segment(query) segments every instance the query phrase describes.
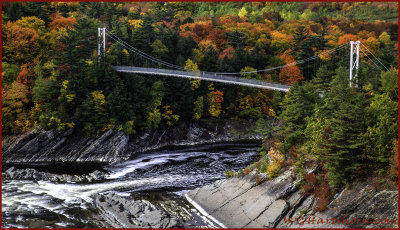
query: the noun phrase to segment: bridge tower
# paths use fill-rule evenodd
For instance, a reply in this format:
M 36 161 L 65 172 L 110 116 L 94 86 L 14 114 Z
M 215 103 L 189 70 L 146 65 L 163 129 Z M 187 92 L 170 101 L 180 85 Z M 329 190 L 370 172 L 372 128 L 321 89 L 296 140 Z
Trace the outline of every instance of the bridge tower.
M 350 42 L 350 88 L 352 85 L 352 80 L 357 77 L 357 75 L 359 67 L 359 53 L 360 41 L 355 41 L 357 42 L 351 41 Z M 357 83 L 355 86 L 357 87 Z
M 98 55 L 100 58 L 100 54 L 103 53 L 103 57 L 105 54 L 105 46 L 106 42 L 105 41 L 106 35 L 106 31 L 104 27 L 102 28 L 98 28 Z

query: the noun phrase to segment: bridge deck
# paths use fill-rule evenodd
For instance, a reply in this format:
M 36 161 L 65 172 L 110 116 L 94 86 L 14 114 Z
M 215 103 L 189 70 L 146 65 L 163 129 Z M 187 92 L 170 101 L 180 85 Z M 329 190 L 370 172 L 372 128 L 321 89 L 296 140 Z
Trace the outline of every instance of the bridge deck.
M 264 81 L 253 79 L 248 79 L 231 76 L 212 74 L 201 72 L 197 72 L 181 71 L 165 69 L 147 68 L 127 66 L 114 66 L 113 69 L 118 72 L 134 73 L 156 75 L 171 76 L 175 77 L 188 78 L 198 79 L 210 81 L 221 82 L 231 84 L 241 85 L 246 86 L 265 89 L 275 90 L 279 91 L 288 92 L 291 86 L 281 84 L 269 83 Z

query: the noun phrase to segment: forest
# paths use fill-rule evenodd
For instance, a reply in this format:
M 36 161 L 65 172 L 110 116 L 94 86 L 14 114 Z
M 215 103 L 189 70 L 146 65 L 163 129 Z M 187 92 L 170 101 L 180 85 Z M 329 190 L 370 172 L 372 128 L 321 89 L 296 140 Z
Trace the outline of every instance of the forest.
M 172 126 L 179 122 L 205 122 L 229 119 L 257 121 L 257 127 L 264 137 L 263 145 L 260 149 L 260 160 L 236 174 L 247 173 L 254 168 L 273 177 L 283 167 L 291 162 L 308 184 L 303 185 L 306 192 L 319 194 L 322 209 L 330 193 L 328 187 L 342 187 L 357 179 L 375 175 L 397 182 L 398 134 L 398 6 L 396 2 L 319 2 L 307 3 L 251 2 L 199 3 L 193 2 L 109 3 L 93 2 L 5 2 L 2 7 L 2 134 L 16 134 L 30 131 L 35 128 L 66 130 L 75 127 L 94 137 L 98 137 L 109 129 L 134 134 L 145 130 Z M 113 34 L 144 53 L 169 63 L 196 71 L 225 72 L 247 72 L 280 66 L 320 55 L 314 61 L 259 73 L 243 73 L 240 77 L 292 85 L 289 93 L 190 79 L 119 73 L 113 71 L 112 66 L 133 66 L 159 68 L 166 68 L 132 53 L 125 47 L 108 37 L 104 53 L 98 53 L 98 27 L 105 27 Z M 320 54 L 347 43 L 359 40 L 383 65 L 374 65 L 372 57 L 361 53 L 360 67 L 351 88 L 349 80 L 349 48 L 327 55 Z M 321 165 L 322 171 L 318 174 L 305 174 L 305 164 L 312 161 Z M 279 120 L 279 125 L 272 129 L 270 124 Z

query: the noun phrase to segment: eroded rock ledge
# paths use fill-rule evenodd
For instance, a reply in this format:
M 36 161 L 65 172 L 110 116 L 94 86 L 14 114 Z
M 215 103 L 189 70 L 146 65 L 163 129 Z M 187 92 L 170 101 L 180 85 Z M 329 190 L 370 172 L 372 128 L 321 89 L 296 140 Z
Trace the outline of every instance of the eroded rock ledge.
M 99 182 L 105 180 L 105 173 L 101 172 L 97 170 L 91 173 L 82 175 L 55 174 L 46 172 L 41 172 L 31 168 L 23 169 L 19 169 L 12 167 L 5 171 L 2 175 L 3 179 L 26 180 L 41 181 L 39 180 L 51 181 L 56 183 L 75 182 L 82 183 L 86 183 Z
M 173 146 L 177 147 L 182 146 L 189 146 L 222 142 L 257 140 L 261 140 L 261 136 L 253 133 L 250 131 L 254 125 L 248 122 L 229 121 L 212 124 L 212 122 L 203 125 L 180 123 L 170 127 L 150 130 L 134 135 L 127 135 L 122 132 L 117 132 L 113 130 L 109 130 L 98 138 L 94 138 L 84 135 L 79 129 L 72 129 L 65 131 L 35 129 L 28 133 L 21 135 L 14 135 L 3 136 L 2 143 L 2 163 L 15 163 L 22 162 L 26 163 L 45 162 L 114 162 L 126 160 L 130 158 L 137 153 L 156 150 L 164 147 Z
M 359 183 L 353 184 L 352 188 L 345 189 L 332 200 L 326 211 L 313 213 L 313 207 L 316 203 L 316 198 L 312 196 L 304 196 L 298 188 L 290 169 L 273 180 L 256 185 L 255 175 L 248 175 L 238 178 L 220 180 L 212 184 L 193 190 L 186 194 L 189 201 L 198 206 L 210 216 L 222 224 L 222 227 L 233 228 L 363 228 L 367 227 L 392 228 L 397 228 L 397 223 L 384 222 L 375 223 L 377 219 L 398 220 L 398 191 L 383 191 L 377 192 L 368 185 L 363 185 Z M 351 223 L 351 219 L 358 219 L 361 221 Z M 371 222 L 364 222 L 360 220 L 368 220 Z M 289 222 L 289 217 L 293 222 Z M 348 221 L 343 222 L 343 218 Z
M 158 209 L 148 201 L 144 200 L 135 200 L 117 195 L 113 193 L 108 194 L 98 194 L 94 196 L 95 204 L 104 220 L 114 228 L 167 228 L 182 227 L 180 221 L 166 213 L 165 211 Z

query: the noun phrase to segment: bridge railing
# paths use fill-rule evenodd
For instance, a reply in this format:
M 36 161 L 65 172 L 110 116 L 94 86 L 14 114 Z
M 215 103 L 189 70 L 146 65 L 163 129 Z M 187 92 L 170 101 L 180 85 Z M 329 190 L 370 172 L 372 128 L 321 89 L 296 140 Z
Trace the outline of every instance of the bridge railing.
M 213 80 L 221 82 L 231 83 L 235 84 L 252 86 L 256 87 L 257 86 L 265 86 L 260 88 L 268 88 L 277 90 L 282 91 L 288 91 L 290 88 L 290 86 L 281 84 L 271 83 L 260 80 L 243 78 L 232 76 L 213 74 L 203 72 L 189 71 L 184 71 L 164 69 L 148 68 L 127 66 L 114 66 L 114 70 L 121 72 L 127 72 L 160 75 L 175 76 L 189 78 L 194 78 L 206 80 Z

